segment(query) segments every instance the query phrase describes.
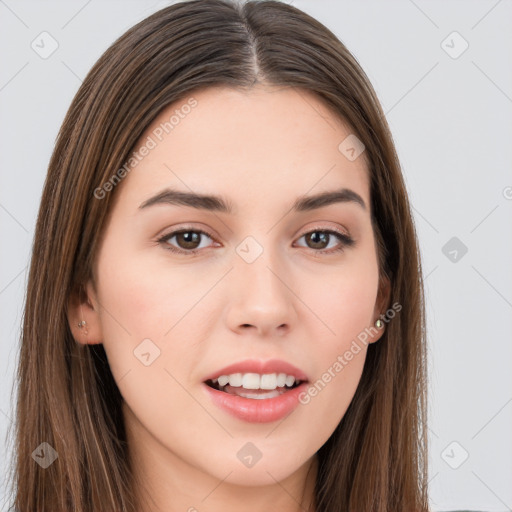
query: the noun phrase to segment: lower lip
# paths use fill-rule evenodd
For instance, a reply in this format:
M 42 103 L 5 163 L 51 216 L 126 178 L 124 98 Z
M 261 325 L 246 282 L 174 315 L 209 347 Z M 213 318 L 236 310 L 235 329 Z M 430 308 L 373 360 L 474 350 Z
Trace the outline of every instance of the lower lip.
M 303 382 L 297 387 L 285 392 L 277 397 L 265 399 L 251 399 L 238 396 L 214 389 L 204 383 L 203 384 L 215 404 L 225 411 L 241 420 L 254 423 L 265 423 L 277 421 L 283 418 L 289 414 L 298 406 L 299 402 L 298 397 L 307 387 L 307 382 Z

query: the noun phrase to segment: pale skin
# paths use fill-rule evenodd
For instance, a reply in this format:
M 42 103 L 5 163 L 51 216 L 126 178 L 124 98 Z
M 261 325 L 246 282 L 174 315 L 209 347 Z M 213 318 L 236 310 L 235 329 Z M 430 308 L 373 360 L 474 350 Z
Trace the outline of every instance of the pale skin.
M 370 196 L 368 170 L 364 154 L 351 162 L 337 148 L 352 131 L 316 97 L 309 92 L 258 86 L 247 93 L 224 88 L 208 89 L 191 94 L 198 103 L 116 187 L 117 198 L 95 261 L 96 283 L 86 283 L 87 299 L 70 301 L 69 322 L 78 343 L 103 343 L 114 378 L 124 399 L 123 410 L 135 470 L 145 484 L 136 493 L 152 498 L 150 511 L 246 512 L 311 510 L 317 467 L 316 453 L 336 428 L 353 398 L 362 373 L 367 347 L 361 343 L 362 350 L 306 405 L 299 405 L 286 419 L 271 423 L 249 423 L 232 416 L 213 404 L 203 389 L 203 379 L 211 372 L 243 359 L 283 359 L 302 369 L 315 383 L 348 348 L 357 335 L 371 326 L 387 308 L 390 283 L 379 281 L 378 260 L 370 216 Z M 157 204 L 140 209 L 142 203 L 168 187 L 182 191 L 222 196 L 234 206 L 235 214 L 197 209 L 183 205 Z M 354 201 L 337 202 L 311 211 L 296 212 L 290 209 L 297 198 L 343 188 L 352 190 L 364 200 L 366 208 Z M 247 469 L 236 456 L 238 451 L 249 441 L 264 454 L 257 464 Z M 252 263 L 245 261 L 235 249 L 248 237 L 252 237 L 264 251 Z M 160 356 L 146 367 L 133 352 L 147 338 L 160 350 Z M 187 99 L 165 108 L 141 139 L 141 143 Z M 318 232 L 335 230 L 350 236 L 355 242 L 347 247 L 333 233 L 318 241 Z M 196 244 L 170 233 L 183 227 L 196 234 Z M 375 343 L 383 334 L 383 327 L 367 343 Z M 156 241 L 169 232 L 167 241 Z M 169 245 L 184 254 L 170 252 Z M 86 329 L 76 325 L 85 319 Z

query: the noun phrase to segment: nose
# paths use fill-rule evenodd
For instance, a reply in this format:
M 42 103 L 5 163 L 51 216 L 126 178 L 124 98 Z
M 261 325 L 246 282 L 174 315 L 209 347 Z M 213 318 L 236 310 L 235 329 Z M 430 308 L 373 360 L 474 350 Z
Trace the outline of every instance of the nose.
M 295 302 L 296 298 L 287 279 L 288 273 L 275 263 L 272 263 L 262 255 L 256 261 L 249 263 L 242 260 L 237 261 L 230 277 L 234 289 L 232 294 L 227 318 L 229 326 L 232 330 L 240 334 L 246 331 L 251 331 L 259 336 L 281 336 L 289 332 L 296 320 Z

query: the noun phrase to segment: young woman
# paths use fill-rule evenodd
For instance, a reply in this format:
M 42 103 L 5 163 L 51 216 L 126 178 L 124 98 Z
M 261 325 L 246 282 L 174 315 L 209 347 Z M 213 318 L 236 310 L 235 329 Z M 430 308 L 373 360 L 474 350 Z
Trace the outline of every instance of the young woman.
M 426 365 L 424 302 L 418 245 L 400 166 L 381 107 L 363 70 L 342 43 L 323 25 L 289 4 L 271 1 L 194 0 L 170 5 L 131 28 L 106 51 L 84 80 L 64 120 L 49 167 L 37 223 L 28 285 L 18 376 L 18 398 L 12 504 L 16 511 L 135 512 L 164 511 L 427 512 Z

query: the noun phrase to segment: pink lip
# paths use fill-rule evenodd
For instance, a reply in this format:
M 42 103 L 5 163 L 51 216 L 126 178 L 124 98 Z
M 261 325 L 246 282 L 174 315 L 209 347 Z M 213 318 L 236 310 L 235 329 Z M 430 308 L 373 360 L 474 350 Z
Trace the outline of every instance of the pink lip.
M 304 382 L 298 386 L 285 392 L 279 396 L 273 398 L 263 399 L 251 399 L 229 394 L 225 392 L 214 389 L 204 383 L 202 384 L 203 388 L 215 405 L 219 407 L 229 414 L 244 421 L 255 423 L 264 423 L 277 421 L 289 415 L 299 404 L 299 395 L 306 390 L 308 384 Z
M 205 381 L 217 378 L 222 375 L 228 375 L 236 373 L 256 373 L 261 374 L 284 373 L 293 376 L 298 380 L 307 381 L 308 379 L 304 372 L 292 365 L 284 361 L 276 359 L 266 361 L 252 360 L 245 360 L 228 366 L 216 371 L 205 378 L 204 381 Z

